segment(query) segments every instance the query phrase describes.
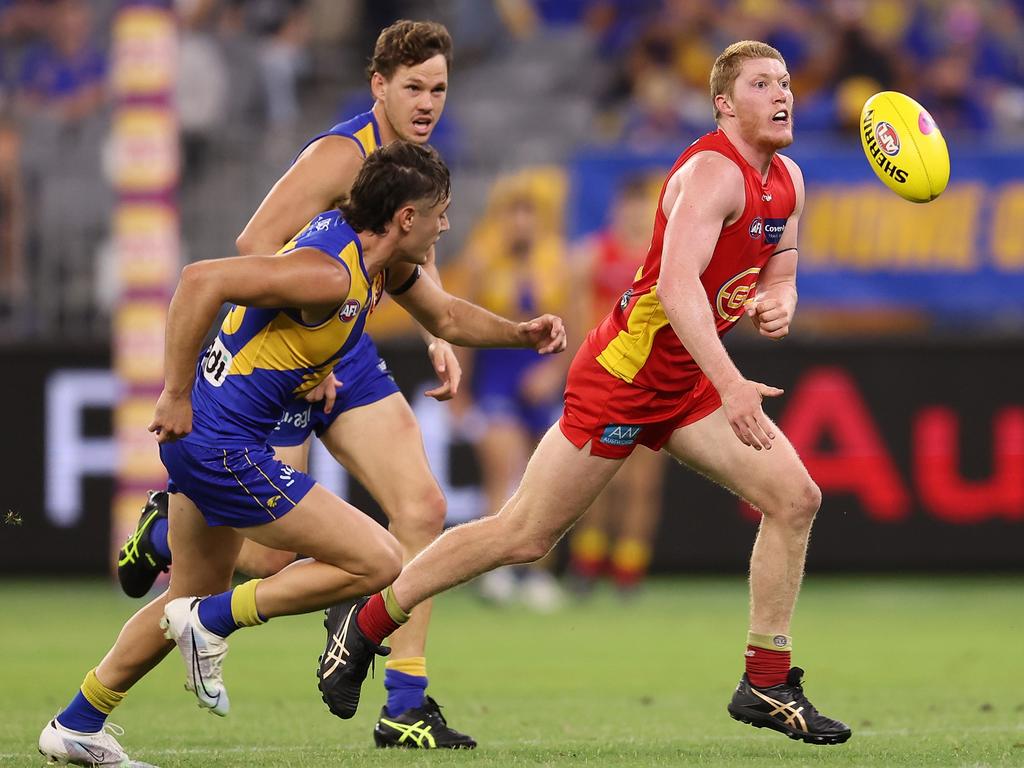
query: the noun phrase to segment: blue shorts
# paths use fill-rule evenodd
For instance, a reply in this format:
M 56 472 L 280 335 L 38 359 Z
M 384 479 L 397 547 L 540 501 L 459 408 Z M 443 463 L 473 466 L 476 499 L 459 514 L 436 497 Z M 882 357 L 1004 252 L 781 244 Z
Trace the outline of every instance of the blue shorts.
M 547 360 L 532 349 L 482 349 L 477 351 L 474 361 L 472 387 L 477 409 L 489 420 L 511 421 L 527 428 L 533 435 L 541 435 L 559 418 L 562 402 L 560 395 L 544 402 L 538 403 L 528 401 L 520 394 L 524 378 L 536 366 Z
M 380 356 L 371 338 L 364 334 L 356 344 L 334 369 L 335 376 L 341 384 L 331 414 L 323 414 L 323 403 L 310 403 L 303 400 L 295 400 L 286 408 L 281 420 L 268 439 L 271 445 L 281 447 L 302 445 L 313 432 L 319 437 L 325 432 L 339 415 L 355 408 L 376 402 L 400 391 L 386 363 Z
M 160 456 L 169 476 L 168 493 L 184 493 L 200 510 L 208 525 L 241 528 L 268 523 L 283 516 L 298 504 L 316 483 L 311 477 L 277 460 L 270 446 L 253 446 L 223 449 L 194 444 L 186 439 L 160 445 Z

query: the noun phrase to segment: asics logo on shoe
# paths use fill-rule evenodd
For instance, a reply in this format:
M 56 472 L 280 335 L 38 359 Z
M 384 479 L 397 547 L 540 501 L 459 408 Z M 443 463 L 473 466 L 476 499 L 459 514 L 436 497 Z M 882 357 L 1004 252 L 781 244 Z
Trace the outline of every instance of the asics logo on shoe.
M 404 724 L 389 720 L 382 717 L 379 722 L 402 734 L 398 740 L 399 744 L 407 741 L 411 741 L 421 748 L 428 748 L 432 749 L 436 747 L 435 739 L 431 733 L 432 725 L 424 725 L 424 721 L 420 720 L 412 724 Z
M 347 614 L 344 622 L 337 632 L 332 635 L 330 647 L 325 652 L 321 669 L 321 679 L 326 679 L 340 667 L 348 663 L 346 659 L 350 652 L 344 647 L 351 622 L 355 612 L 355 605 Z
M 751 687 L 751 692 L 756 696 L 774 708 L 768 714 L 771 718 L 782 714 L 781 720 L 788 726 L 799 729 L 802 731 L 808 731 L 806 721 L 802 715 L 803 707 L 796 708 L 790 703 L 781 702 L 766 695 L 755 688 Z

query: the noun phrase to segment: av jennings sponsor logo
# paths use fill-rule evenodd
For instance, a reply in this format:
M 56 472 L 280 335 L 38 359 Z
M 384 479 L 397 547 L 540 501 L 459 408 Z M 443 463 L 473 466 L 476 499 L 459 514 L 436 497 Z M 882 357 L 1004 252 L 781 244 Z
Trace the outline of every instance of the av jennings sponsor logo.
M 880 120 L 876 125 L 874 121 L 874 110 L 869 110 L 865 113 L 862 125 L 862 130 L 868 152 L 872 159 L 881 170 L 900 184 L 906 183 L 909 176 L 908 172 L 889 159 L 889 157 L 898 155 L 901 144 L 899 136 L 891 124 Z
M 640 425 L 613 424 L 607 424 L 599 441 L 608 445 L 623 446 L 635 444 L 642 428 Z

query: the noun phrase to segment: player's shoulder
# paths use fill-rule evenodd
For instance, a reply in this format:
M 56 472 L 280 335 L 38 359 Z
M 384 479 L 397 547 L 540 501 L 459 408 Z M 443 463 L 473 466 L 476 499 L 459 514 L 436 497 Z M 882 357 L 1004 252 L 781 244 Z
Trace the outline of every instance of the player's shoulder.
M 788 172 L 796 195 L 798 208 L 802 208 L 805 186 L 802 172 L 798 164 L 791 158 L 781 154 L 776 154 Z
M 299 154 L 297 161 L 305 161 L 319 167 L 324 166 L 335 166 L 341 163 L 355 162 L 361 164 L 365 158 L 361 145 L 354 136 L 344 133 L 327 133 L 310 142 Z
M 742 170 L 730 157 L 712 149 L 697 151 L 680 165 L 671 176 L 666 187 L 666 198 L 675 197 L 685 190 L 687 195 L 744 196 L 744 182 Z
M 794 181 L 794 184 L 798 182 L 802 184 L 803 180 L 802 172 L 797 162 L 788 156 L 780 153 L 777 156 L 789 172 L 791 177 Z
M 305 247 L 316 247 L 334 254 L 338 254 L 350 243 L 357 240 L 355 233 L 345 221 L 339 210 L 333 209 L 321 213 L 314 217 L 299 234 L 294 241 L 294 249 Z

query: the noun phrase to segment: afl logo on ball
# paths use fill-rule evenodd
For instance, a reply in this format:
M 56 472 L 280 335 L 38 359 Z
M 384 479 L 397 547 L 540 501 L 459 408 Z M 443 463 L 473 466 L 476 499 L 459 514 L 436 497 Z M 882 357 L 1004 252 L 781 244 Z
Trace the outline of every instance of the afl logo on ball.
M 756 239 L 760 237 L 762 233 L 763 223 L 761 217 L 756 217 L 751 223 L 749 227 L 748 232 L 751 238 Z
M 344 304 L 339 311 L 338 316 L 342 322 L 350 322 L 358 316 L 361 308 L 360 302 L 354 299 L 349 299 Z
M 889 156 L 894 156 L 899 153 L 901 144 L 897 133 L 891 124 L 880 120 L 875 127 L 875 136 L 879 146 L 884 153 Z

